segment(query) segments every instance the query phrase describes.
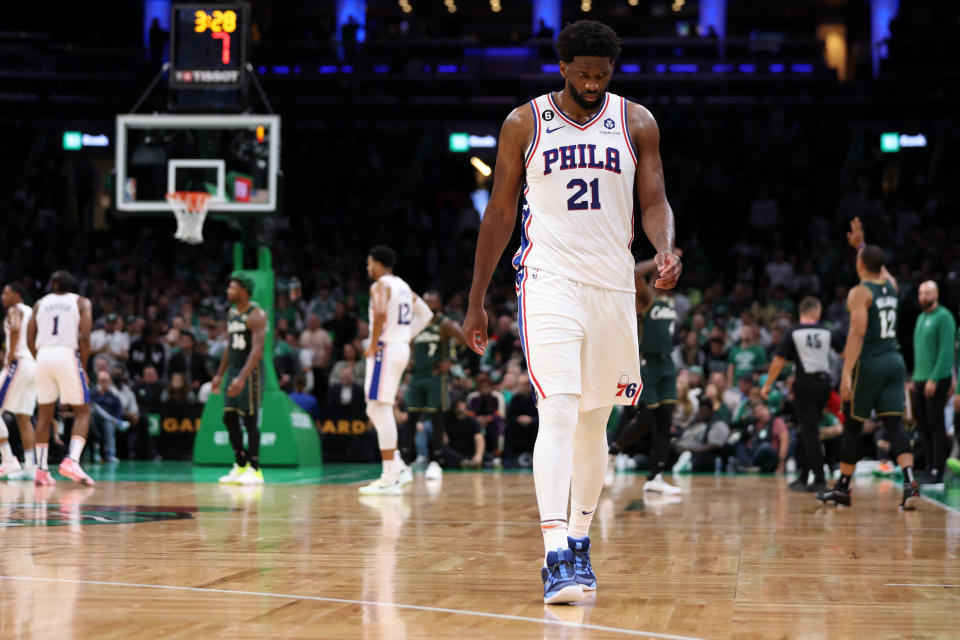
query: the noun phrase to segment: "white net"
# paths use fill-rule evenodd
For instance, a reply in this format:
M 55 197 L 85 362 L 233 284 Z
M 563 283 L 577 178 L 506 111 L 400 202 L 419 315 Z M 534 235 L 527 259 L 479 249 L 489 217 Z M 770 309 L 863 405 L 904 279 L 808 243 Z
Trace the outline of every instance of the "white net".
M 189 192 L 175 192 L 166 194 L 166 200 L 173 210 L 177 223 L 177 229 L 174 237 L 182 242 L 190 244 L 201 244 L 203 239 L 202 232 L 204 222 L 207 215 L 210 202 L 210 195 L 205 192 Z

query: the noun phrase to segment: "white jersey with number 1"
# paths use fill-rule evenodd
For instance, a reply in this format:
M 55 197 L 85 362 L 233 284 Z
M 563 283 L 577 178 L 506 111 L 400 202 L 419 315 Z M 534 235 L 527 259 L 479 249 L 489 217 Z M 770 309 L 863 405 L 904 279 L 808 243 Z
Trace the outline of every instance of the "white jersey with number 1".
M 37 326 L 36 343 L 38 351 L 45 347 L 66 347 L 73 350 L 78 349 L 79 345 L 78 339 L 79 333 L 80 314 L 77 294 L 71 293 L 60 294 L 52 293 L 42 298 L 38 304 L 36 322 Z

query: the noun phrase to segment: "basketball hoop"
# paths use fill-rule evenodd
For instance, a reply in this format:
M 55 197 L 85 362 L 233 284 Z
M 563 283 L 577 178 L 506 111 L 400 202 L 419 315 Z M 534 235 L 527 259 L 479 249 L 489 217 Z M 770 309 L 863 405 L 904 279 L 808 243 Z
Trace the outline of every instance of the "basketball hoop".
M 177 230 L 173 237 L 183 242 L 190 244 L 201 244 L 203 239 L 202 232 L 203 225 L 208 212 L 210 201 L 210 193 L 197 191 L 179 191 L 166 194 L 166 200 L 171 207 L 177 220 Z

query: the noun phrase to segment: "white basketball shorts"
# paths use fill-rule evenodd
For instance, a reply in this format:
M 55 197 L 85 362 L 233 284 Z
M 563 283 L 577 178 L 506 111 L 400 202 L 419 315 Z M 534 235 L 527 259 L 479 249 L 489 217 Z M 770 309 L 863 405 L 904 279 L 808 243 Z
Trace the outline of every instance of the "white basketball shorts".
M 37 402 L 37 393 L 35 385 L 35 378 L 36 362 L 30 359 L 20 358 L 12 363 L 10 367 L 4 369 L 0 374 L 0 409 L 16 414 L 27 415 L 33 415 Z
M 36 374 L 37 399 L 39 404 L 51 404 L 59 399 L 62 404 L 77 406 L 87 404 L 91 398 L 78 353 L 68 347 L 50 346 L 40 348 L 37 355 Z
M 405 342 L 393 342 L 381 343 L 382 347 L 373 358 L 366 358 L 365 386 L 365 398 L 369 401 L 378 401 L 390 404 L 395 404 L 398 389 L 410 357 L 410 345 Z
M 633 293 L 601 288 L 571 280 L 538 268 L 522 267 L 517 271 L 517 286 L 519 317 L 518 327 L 532 385 L 540 399 L 557 394 L 572 394 L 580 396 L 580 410 L 585 411 L 615 405 L 636 405 L 642 388 L 638 342 L 635 297 Z

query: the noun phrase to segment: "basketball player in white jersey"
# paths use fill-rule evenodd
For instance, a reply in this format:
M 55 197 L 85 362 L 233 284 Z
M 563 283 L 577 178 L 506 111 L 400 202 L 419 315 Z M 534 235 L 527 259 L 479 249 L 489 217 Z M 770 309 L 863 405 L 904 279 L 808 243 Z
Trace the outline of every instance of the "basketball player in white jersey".
M 396 455 L 397 439 L 397 428 L 393 410 L 399 385 L 410 358 L 410 340 L 430 322 L 432 313 L 426 303 L 416 295 L 405 281 L 393 274 L 397 256 L 390 247 L 379 245 L 370 250 L 367 257 L 367 275 L 374 281 L 370 290 L 370 338 L 366 353 L 365 393 L 367 414 L 376 429 L 383 467 L 381 478 L 359 488 L 361 495 L 400 495 L 403 483 L 409 482 L 409 471 L 402 468 L 402 460 Z
M 91 301 L 74 293 L 74 279 L 68 272 L 60 270 L 53 273 L 50 280 L 50 293 L 36 303 L 27 327 L 27 345 L 36 360 L 36 385 L 39 408 L 36 432 L 37 469 L 35 485 L 52 485 L 56 483 L 48 468 L 48 443 L 57 400 L 73 407 L 74 420 L 68 454 L 61 463 L 58 470 L 60 474 L 76 482 L 91 486 L 95 483 L 81 468 L 79 463 L 88 432 L 90 419 L 89 388 L 85 372 L 89 349 L 89 338 L 92 325 Z
M 501 130 L 493 191 L 479 231 L 473 280 L 463 331 L 470 347 L 482 354 L 487 342 L 487 320 L 483 302 L 490 278 L 514 229 L 519 193 L 524 193 L 520 248 L 512 262 L 517 271 L 519 329 L 531 380 L 537 393 L 540 427 L 534 453 L 533 467 L 546 560 L 541 570 L 546 604 L 576 602 L 597 585 L 590 562 L 588 530 L 602 489 L 607 461 L 606 422 L 614 404 L 636 404 L 641 387 L 635 304 L 634 261 L 632 254 L 634 193 L 640 203 L 643 229 L 657 251 L 658 289 L 674 288 L 682 268 L 674 249 L 674 216 L 665 196 L 657 123 L 646 108 L 606 91 L 620 47 L 616 32 L 599 22 L 582 20 L 566 26 L 558 37 L 559 66 L 566 83 L 562 91 L 545 94 L 512 111 Z
M 6 423 L 0 418 L 0 478 L 11 480 L 34 480 L 36 471 L 32 417 L 36 408 L 37 397 L 34 382 L 36 362 L 27 347 L 26 328 L 33 310 L 23 302 L 26 292 L 21 284 L 14 282 L 5 286 L 0 297 L 7 312 L 3 324 L 5 336 L 5 358 L 3 370 L 0 374 L 0 410 L 12 413 L 15 417 L 24 451 L 24 463 L 22 467 L 10 448 Z

